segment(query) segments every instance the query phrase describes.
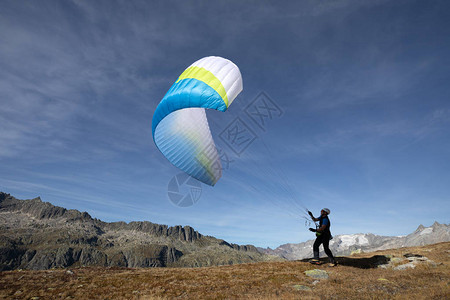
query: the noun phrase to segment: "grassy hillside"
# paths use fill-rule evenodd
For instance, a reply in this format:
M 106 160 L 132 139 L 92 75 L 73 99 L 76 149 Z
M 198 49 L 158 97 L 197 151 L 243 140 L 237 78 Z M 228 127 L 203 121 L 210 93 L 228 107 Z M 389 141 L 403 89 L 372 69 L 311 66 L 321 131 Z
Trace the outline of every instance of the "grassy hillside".
M 23 271 L 19 270 L 0 272 L 0 298 L 21 299 L 68 298 L 66 297 L 100 299 L 112 298 L 135 299 L 156 299 L 175 298 L 196 299 L 200 298 L 229 299 L 267 299 L 272 298 L 297 299 L 450 299 L 450 243 L 446 242 L 427 246 L 386 250 L 366 254 L 362 253 L 347 257 L 339 257 L 340 265 L 331 268 L 326 264 L 315 266 L 303 261 L 287 262 L 266 262 L 215 267 L 193 268 L 157 268 L 139 269 L 117 268 L 86 268 L 60 269 L 41 271 Z M 318 279 L 307 276 L 304 271 L 316 269 L 326 271 L 329 277 L 325 279 Z M 416 262 L 414 269 L 409 268 L 412 258 Z

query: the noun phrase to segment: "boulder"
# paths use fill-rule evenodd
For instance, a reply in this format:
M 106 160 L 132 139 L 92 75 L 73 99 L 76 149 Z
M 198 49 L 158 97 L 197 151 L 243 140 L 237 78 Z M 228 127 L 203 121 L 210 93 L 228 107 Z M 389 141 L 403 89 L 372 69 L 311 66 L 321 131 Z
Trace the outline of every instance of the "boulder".
M 328 273 L 326 271 L 318 269 L 313 269 L 315 270 L 308 270 L 303 273 L 307 274 L 305 275 L 316 279 L 328 279 L 329 277 Z

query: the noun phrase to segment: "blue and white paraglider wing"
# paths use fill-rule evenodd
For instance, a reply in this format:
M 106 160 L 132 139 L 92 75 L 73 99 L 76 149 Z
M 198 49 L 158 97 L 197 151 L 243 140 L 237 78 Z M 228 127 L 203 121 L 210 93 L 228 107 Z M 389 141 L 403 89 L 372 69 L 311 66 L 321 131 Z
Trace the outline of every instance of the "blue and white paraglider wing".
M 209 185 L 215 185 L 222 175 L 220 158 L 213 140 L 206 115 L 205 108 L 225 111 L 243 89 L 242 77 L 238 67 L 229 60 L 219 57 L 210 56 L 200 59 L 186 69 L 172 86 L 156 108 L 152 122 L 152 133 L 155 144 L 165 157 L 174 165 L 193 177 Z

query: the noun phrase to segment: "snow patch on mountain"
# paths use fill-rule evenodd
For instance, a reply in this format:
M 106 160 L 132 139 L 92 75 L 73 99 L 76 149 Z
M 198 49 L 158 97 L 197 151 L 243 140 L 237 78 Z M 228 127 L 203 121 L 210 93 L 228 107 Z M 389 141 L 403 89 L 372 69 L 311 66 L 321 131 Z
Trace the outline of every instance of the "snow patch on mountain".
M 354 245 L 368 245 L 370 241 L 366 238 L 364 234 L 352 234 L 350 235 L 340 235 L 339 238 L 340 240 L 339 247 L 344 248 L 348 248 Z M 333 240 L 330 244 L 334 244 Z
M 381 236 L 369 233 L 367 234 L 352 234 L 336 235 L 330 242 L 330 248 L 335 256 L 342 256 L 349 255 L 354 251 L 372 252 L 378 250 L 393 249 L 403 247 L 420 246 L 442 242 L 450 241 L 450 225 L 435 222 L 432 226 L 428 227 L 421 225 L 411 234 L 404 236 Z M 312 247 L 315 240 L 308 241 L 296 244 L 291 243 L 282 245 L 273 250 L 269 248 L 265 249 L 259 248 L 258 251 L 268 254 L 276 255 L 289 260 L 297 260 L 312 257 Z M 321 256 L 325 255 L 321 252 Z

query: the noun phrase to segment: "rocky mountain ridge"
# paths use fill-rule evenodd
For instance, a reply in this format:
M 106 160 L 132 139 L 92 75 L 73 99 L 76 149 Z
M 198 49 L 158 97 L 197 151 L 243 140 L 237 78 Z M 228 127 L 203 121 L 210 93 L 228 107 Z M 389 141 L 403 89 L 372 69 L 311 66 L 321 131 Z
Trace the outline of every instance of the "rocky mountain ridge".
M 371 252 L 379 250 L 392 249 L 396 248 L 420 246 L 442 242 L 446 242 L 450 241 L 450 225 L 446 224 L 440 224 L 436 221 L 432 226 L 428 227 L 421 225 L 411 234 L 404 236 L 381 236 L 369 233 L 367 234 L 347 234 L 334 236 L 330 243 L 330 248 L 335 256 L 342 256 L 349 255 L 353 252 Z M 276 255 L 289 260 L 295 260 L 304 259 L 312 256 L 312 247 L 315 240 L 308 240 L 308 241 L 296 244 L 291 243 L 282 245 L 275 249 L 265 248 L 258 248 L 259 251 L 266 254 Z M 321 257 L 325 254 L 321 252 Z
M 129 267 L 206 266 L 270 260 L 275 258 L 259 252 L 253 245 L 237 245 L 212 237 L 202 235 L 189 226 L 170 226 L 157 224 L 146 221 L 125 223 L 121 222 L 108 223 L 91 217 L 88 213 L 56 206 L 37 198 L 29 200 L 19 200 L 8 194 L 0 192 L 0 270 L 23 269 L 47 269 L 57 267 L 80 266 L 112 266 Z

